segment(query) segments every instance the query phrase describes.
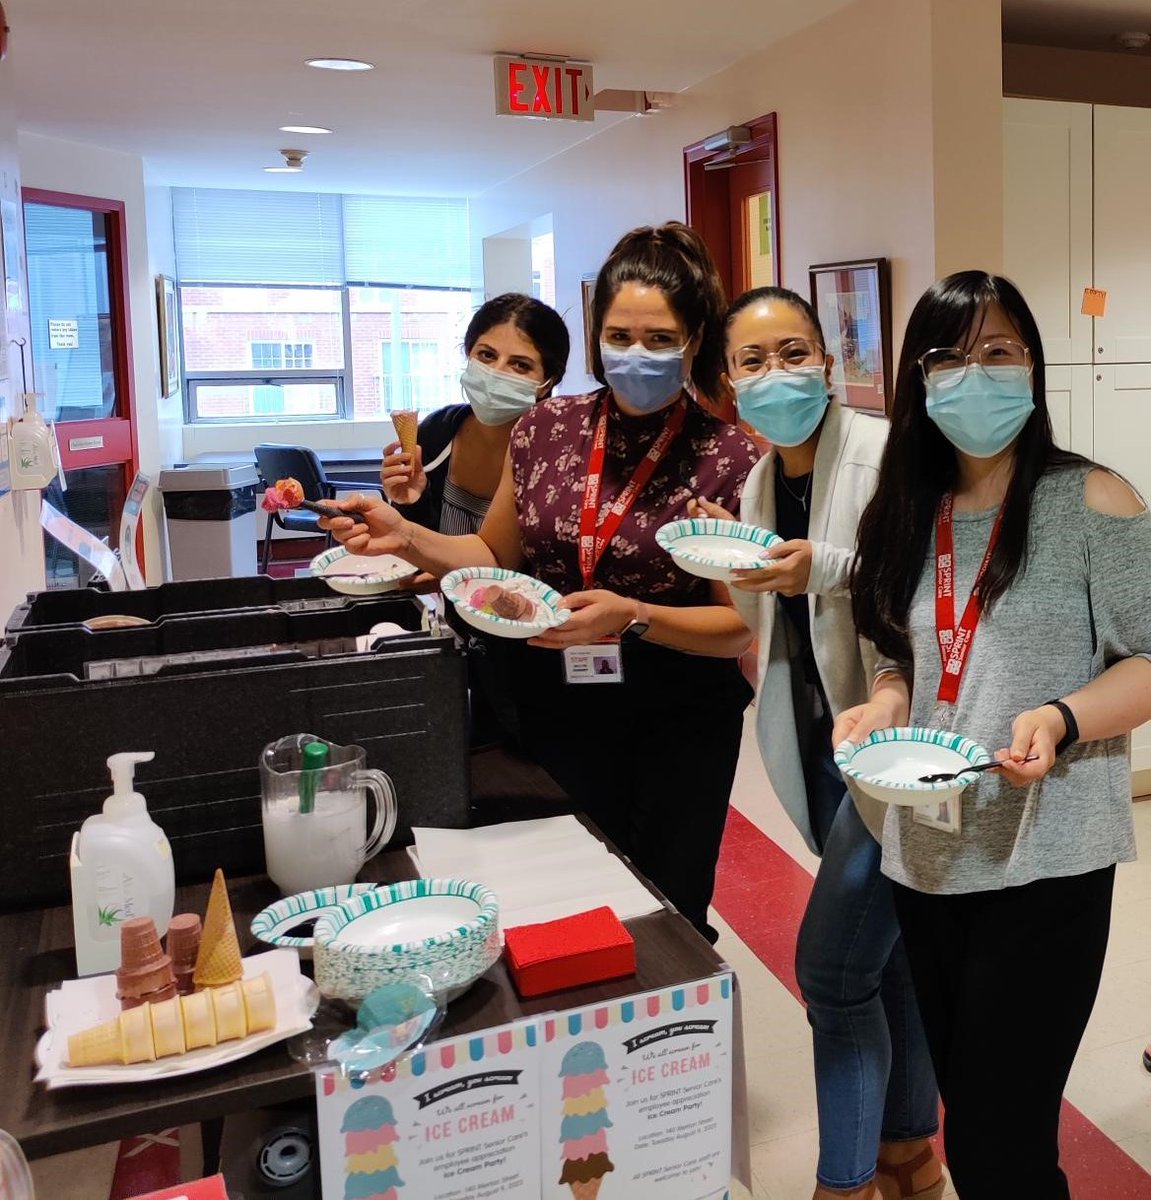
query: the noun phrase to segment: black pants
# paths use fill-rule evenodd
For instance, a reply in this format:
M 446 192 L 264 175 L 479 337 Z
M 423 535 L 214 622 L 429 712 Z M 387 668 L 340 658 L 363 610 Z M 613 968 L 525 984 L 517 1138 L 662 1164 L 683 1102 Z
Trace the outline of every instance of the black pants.
M 601 830 L 707 939 L 714 943 L 718 934 L 706 921 L 739 753 L 745 708 L 752 694 L 735 660 L 713 659 L 635 643 L 624 646 L 623 684 L 564 684 L 560 654 L 527 647 L 516 674 L 524 746 Z
M 954 1185 L 961 1200 L 1064 1200 L 1071 1195 L 1059 1162 L 1058 1131 L 1062 1093 L 1098 991 L 1108 938 L 1115 867 L 1076 876 L 1046 879 L 1000 891 L 930 896 L 896 884 L 896 905 L 945 1112 L 945 1147 Z

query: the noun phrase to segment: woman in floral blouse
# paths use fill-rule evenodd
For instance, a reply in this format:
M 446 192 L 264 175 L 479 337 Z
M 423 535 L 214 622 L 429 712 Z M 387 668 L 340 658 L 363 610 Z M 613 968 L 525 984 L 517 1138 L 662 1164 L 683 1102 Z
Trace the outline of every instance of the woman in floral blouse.
M 661 525 L 694 514 L 701 496 L 733 510 L 759 452 L 740 431 L 708 414 L 692 396 L 720 394 L 725 296 L 703 240 L 684 224 L 633 230 L 618 243 L 597 277 L 592 314 L 593 371 L 603 387 L 588 395 L 547 399 L 521 418 L 513 432 L 502 480 L 478 536 L 450 537 L 412 524 L 379 498 L 356 498 L 341 505 L 351 516 L 330 521 L 335 536 L 355 553 L 394 553 L 438 576 L 462 566 L 495 565 L 529 573 L 560 592 L 573 615 L 564 625 L 515 648 L 511 669 L 525 746 L 604 832 L 700 931 L 714 941 L 707 912 L 742 732 L 742 714 L 752 694 L 737 661 L 752 637 L 721 586 L 682 572 L 654 541 Z M 619 669 L 579 672 L 575 659 L 592 645 L 599 669 L 607 655 Z

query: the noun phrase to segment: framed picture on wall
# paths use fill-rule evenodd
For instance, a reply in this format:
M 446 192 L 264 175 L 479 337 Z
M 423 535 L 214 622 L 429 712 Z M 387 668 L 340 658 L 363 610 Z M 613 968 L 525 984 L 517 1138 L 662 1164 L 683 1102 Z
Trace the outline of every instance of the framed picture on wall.
M 592 309 L 596 279 L 595 275 L 581 279 L 581 300 L 585 348 L 585 371 L 590 376 L 593 371 L 593 346 L 591 334 L 592 326 Z
M 847 406 L 880 414 L 886 411 L 893 392 L 891 341 L 890 266 L 886 257 L 845 262 L 812 265 L 809 269 L 811 300 L 822 324 L 828 353 L 833 356 L 832 383 L 834 391 Z
M 161 397 L 167 398 L 176 392 L 180 385 L 179 356 L 176 292 L 174 280 L 166 275 L 157 275 L 156 280 L 157 310 L 159 334 L 160 386 Z

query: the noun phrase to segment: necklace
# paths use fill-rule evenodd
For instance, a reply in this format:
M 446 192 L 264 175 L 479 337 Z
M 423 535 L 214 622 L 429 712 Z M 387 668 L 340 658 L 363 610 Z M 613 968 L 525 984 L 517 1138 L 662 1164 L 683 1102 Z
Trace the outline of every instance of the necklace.
M 798 503 L 802 506 L 803 511 L 807 513 L 814 471 L 807 472 L 806 483 L 801 494 L 797 494 L 788 483 L 787 479 L 781 469 L 778 474 L 778 478 L 787 493 Z

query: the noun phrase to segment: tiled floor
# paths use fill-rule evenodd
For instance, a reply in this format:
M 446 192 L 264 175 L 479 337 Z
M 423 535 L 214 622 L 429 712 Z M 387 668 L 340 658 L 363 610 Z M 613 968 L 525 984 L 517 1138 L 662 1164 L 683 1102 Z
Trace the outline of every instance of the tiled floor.
M 1119 869 L 1111 942 L 1099 999 L 1071 1079 L 1067 1097 L 1085 1118 L 1064 1154 L 1070 1165 L 1089 1153 L 1124 1165 L 1122 1184 L 1091 1180 L 1076 1189 L 1076 1200 L 1151 1200 L 1151 1076 L 1141 1068 L 1141 1051 L 1151 1036 L 1151 857 Z M 719 949 L 738 974 L 742 988 L 747 1046 L 753 1176 L 751 1193 L 737 1187 L 734 1194 L 742 1200 L 807 1200 L 812 1191 L 817 1148 L 815 1105 L 809 1032 L 800 1003 L 720 917 L 715 920 L 721 934 Z M 813 870 L 814 861 L 772 796 L 751 737 L 750 722 L 733 799 L 736 809 L 802 868 Z M 105 1200 L 116 1155 L 104 1149 L 34 1164 L 40 1198 L 54 1200 Z M 1139 845 L 1151 855 L 1151 802 L 1135 806 Z M 1131 1165 L 1094 1133 L 1091 1124 L 1135 1161 Z M 757 899 L 764 913 L 772 912 L 773 898 L 768 894 Z M 781 898 L 782 910 L 795 909 L 795 897 Z

